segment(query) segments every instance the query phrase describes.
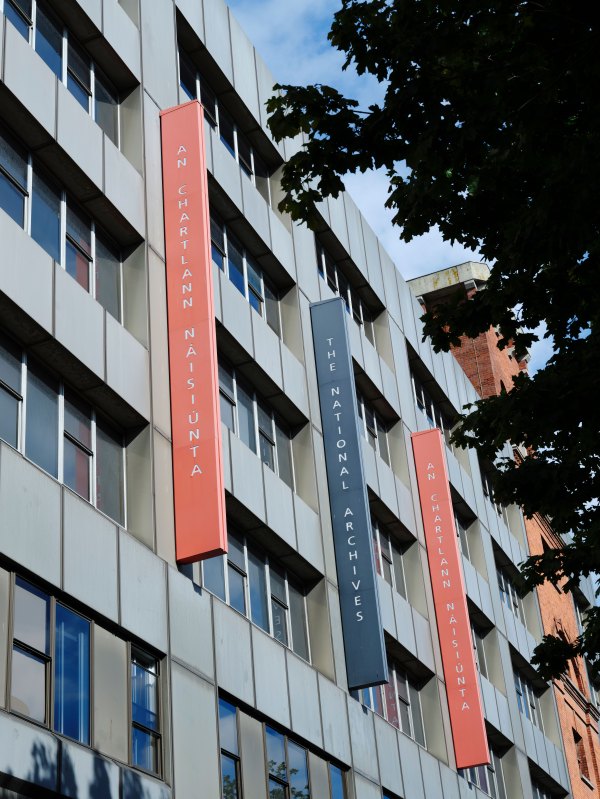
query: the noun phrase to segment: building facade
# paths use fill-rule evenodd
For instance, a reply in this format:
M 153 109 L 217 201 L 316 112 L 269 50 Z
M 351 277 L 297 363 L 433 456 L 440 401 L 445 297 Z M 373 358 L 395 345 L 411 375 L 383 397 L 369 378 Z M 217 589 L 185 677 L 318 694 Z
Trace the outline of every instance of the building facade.
M 0 0 L 0 795 L 4 797 L 197 797 L 296 799 L 542 798 L 567 796 L 569 781 L 554 693 L 537 680 L 528 660 L 543 630 L 538 600 L 518 594 L 518 566 L 529 550 L 520 510 L 495 506 L 475 454 L 444 446 L 492 762 L 457 773 L 410 435 L 437 426 L 447 438 L 461 407 L 477 395 L 451 354 L 436 355 L 421 336 L 420 305 L 348 195 L 322 204 L 317 232 L 292 224 L 277 211 L 279 169 L 300 141 L 276 145 L 267 131 L 264 104 L 275 81 L 222 0 Z M 208 180 L 212 272 L 228 554 L 176 567 L 160 112 L 196 98 L 202 101 Z M 349 693 L 310 319 L 310 303 L 341 296 L 346 308 L 389 683 Z
M 578 657 L 571 662 L 564 678 L 552 680 L 559 715 L 560 731 L 568 767 L 572 796 L 584 798 L 599 795 L 599 773 L 600 739 L 598 733 L 599 704 L 596 688 L 590 678 L 584 658 Z M 516 362 L 511 349 L 499 350 L 496 345 L 497 334 L 491 329 L 473 340 L 462 337 L 461 346 L 451 350 L 479 395 L 485 397 L 496 395 L 504 388 L 510 391 L 513 376 L 527 368 L 527 361 Z M 564 592 L 547 582 L 536 590 L 540 608 L 543 633 L 562 637 L 572 642 L 582 633 L 582 621 L 586 610 L 594 601 L 589 581 L 585 581 L 573 594 Z M 471 262 L 410 281 L 410 286 L 424 308 L 432 308 L 449 296 L 463 291 L 465 299 L 471 298 L 476 291 L 483 290 L 490 271 L 486 265 Z M 524 519 L 528 548 L 531 554 L 540 555 L 547 549 L 561 547 L 563 542 L 553 529 L 550 521 L 539 513 Z

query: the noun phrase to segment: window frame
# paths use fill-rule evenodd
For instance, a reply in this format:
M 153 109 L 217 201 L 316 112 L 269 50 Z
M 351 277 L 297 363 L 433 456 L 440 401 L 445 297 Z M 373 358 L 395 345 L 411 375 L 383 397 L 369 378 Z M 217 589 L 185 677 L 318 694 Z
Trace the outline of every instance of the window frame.
M 539 696 L 529 679 L 525 676 L 519 668 L 513 666 L 513 672 L 515 689 L 517 696 L 517 704 L 520 713 L 524 716 L 543 732 L 544 731 L 539 700 Z
M 408 596 L 404 563 L 404 553 L 411 544 L 403 545 L 378 521 L 376 517 L 371 514 L 371 526 L 374 549 L 376 572 L 399 594 L 408 601 Z M 389 565 L 390 575 L 390 581 L 386 578 L 383 564 L 384 560 Z M 386 543 L 390 557 L 385 554 L 382 545 L 382 538 Z M 402 577 L 402 585 L 398 587 L 398 570 Z
M 525 627 L 526 623 L 522 598 L 517 587 L 505 568 L 497 565 L 496 569 L 499 592 L 501 601 Z
M 392 469 L 391 458 L 388 435 L 390 425 L 383 418 L 364 397 L 361 391 L 357 390 L 356 395 L 359 423 L 362 430 L 362 435 L 377 455 Z M 372 425 L 367 417 L 372 417 Z
M 162 695 L 162 683 L 160 663 L 160 659 L 146 649 L 135 644 L 128 643 L 128 652 L 129 676 L 128 682 L 129 704 L 129 751 L 128 762 L 133 768 L 160 778 L 163 772 Z M 144 658 L 153 661 L 155 671 L 153 672 L 141 663 L 137 663 L 148 673 L 154 674 L 155 678 L 156 726 L 156 730 L 133 719 L 133 703 L 134 695 L 133 686 L 134 678 L 133 669 L 135 657 Z M 155 771 L 146 768 L 134 762 L 133 745 L 133 733 L 134 729 L 140 730 L 156 741 L 156 763 L 157 767 Z

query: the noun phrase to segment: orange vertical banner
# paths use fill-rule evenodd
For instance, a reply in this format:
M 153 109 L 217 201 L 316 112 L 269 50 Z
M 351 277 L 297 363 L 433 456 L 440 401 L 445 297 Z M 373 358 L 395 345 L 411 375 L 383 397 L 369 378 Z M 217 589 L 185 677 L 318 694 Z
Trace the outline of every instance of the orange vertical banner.
M 431 581 L 457 769 L 490 763 L 478 675 L 476 667 L 463 577 L 441 432 L 437 429 L 411 434 Z
M 170 380 L 176 555 L 178 563 L 190 563 L 227 551 L 216 336 L 214 308 L 207 175 L 204 142 L 203 109 L 197 100 L 161 112 L 161 129 Z

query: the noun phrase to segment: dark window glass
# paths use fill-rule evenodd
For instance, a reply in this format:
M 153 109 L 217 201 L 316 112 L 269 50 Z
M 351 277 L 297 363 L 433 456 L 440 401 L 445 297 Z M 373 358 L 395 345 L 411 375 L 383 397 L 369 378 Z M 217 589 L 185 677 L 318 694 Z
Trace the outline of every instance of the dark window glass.
M 203 575 L 203 584 L 207 589 L 220 598 L 225 601 L 225 597 L 224 564 L 223 557 L 219 556 L 204 560 L 202 565 Z
M 266 725 L 265 731 L 268 768 L 269 774 L 276 777 L 281 780 L 287 781 L 287 773 L 284 736 L 280 733 L 267 726 Z
M 266 631 L 269 632 L 269 624 L 265 568 L 265 564 L 263 559 L 249 550 L 248 555 L 248 573 L 250 593 L 250 601 L 251 617 L 252 621 Z
M 57 478 L 58 444 L 58 385 L 56 381 L 37 365 L 30 363 L 27 376 L 27 403 L 25 453 L 28 457 L 52 475 Z
M 219 724 L 220 742 L 221 748 L 227 750 L 230 754 L 238 755 L 237 718 L 236 707 L 223 699 L 219 699 Z
M 279 301 L 275 292 L 268 284 L 266 280 L 264 282 L 264 290 L 267 324 L 279 335 L 281 335 L 281 329 L 279 311 Z
M 14 645 L 12 657 L 11 700 L 11 709 L 41 723 L 45 723 L 47 719 L 46 699 L 47 663 L 45 659 Z
M 66 271 L 87 291 L 89 291 L 90 258 L 85 255 L 79 248 L 75 247 L 71 240 L 67 239 L 65 247 L 66 262 L 65 267 Z
M 270 570 L 271 604 L 273 631 L 273 636 L 287 646 L 288 643 L 287 602 L 285 583 L 285 579 L 283 575 L 276 567 L 271 565 Z
M 222 787 L 222 799 L 238 799 L 238 761 L 221 752 L 221 765 Z
M 111 141 L 118 147 L 119 141 L 118 108 L 118 97 L 116 93 L 110 86 L 108 82 L 104 77 L 99 77 L 97 70 L 95 76 L 94 114 L 95 120 Z
M 27 158 L 24 152 L 4 134 L 0 131 L 0 206 L 15 221 L 20 225 L 24 226 L 24 211 L 27 186 Z
M 229 278 L 239 291 L 245 296 L 245 287 L 243 261 L 243 256 L 241 247 L 230 236 L 228 239 L 228 268 Z
M 18 440 L 18 412 L 21 393 L 21 354 L 19 349 L 8 339 L 0 335 L 0 437 L 12 446 L 16 447 Z
M 201 102 L 204 108 L 205 117 L 212 128 L 216 128 L 216 98 L 214 93 L 202 78 L 200 87 L 201 97 Z
M 25 196 L 4 173 L 0 170 L 0 207 L 18 224 L 22 227 L 24 224 L 24 218 Z
M 101 237 L 96 236 L 95 245 L 95 296 L 100 303 L 117 321 L 121 321 L 121 261 L 117 251 L 104 242 Z
M 36 51 L 59 79 L 62 79 L 62 53 L 63 27 L 47 8 L 43 4 L 38 2 L 36 13 L 36 24 L 35 47 Z
M 196 71 L 195 67 L 185 55 L 180 50 L 179 53 L 180 85 L 187 97 L 191 100 L 196 98 Z
M 67 64 L 68 68 L 67 79 L 67 86 L 70 92 L 85 110 L 89 114 L 89 106 L 91 91 L 91 63 L 89 57 L 76 43 L 69 39 L 68 46 L 68 57 Z
M 67 236 L 66 243 L 66 270 L 85 290 L 89 292 L 91 259 L 91 223 L 88 217 L 76 209 L 69 203 L 67 207 L 66 232 Z
M 12 446 L 16 448 L 18 441 L 18 411 L 19 401 L 15 396 L 0 385 L 0 438 Z
M 293 799 L 309 799 L 310 794 L 307 761 L 307 754 L 306 750 L 288 739 L 289 783 Z
M 50 599 L 45 593 L 18 577 L 15 584 L 14 599 L 14 625 L 13 634 L 15 639 L 45 655 L 50 655 Z
M 238 155 L 240 166 L 243 172 L 249 177 L 252 175 L 252 167 L 251 148 L 247 139 L 238 131 Z
M 21 35 L 29 42 L 29 32 L 31 24 L 31 0 L 5 0 L 4 5 L 4 14 L 8 20 L 12 23 Z
M 412 735 L 416 741 L 423 746 L 425 746 L 425 737 L 422 719 L 420 701 L 420 697 L 417 689 L 409 681 L 408 685 L 411 707 L 414 734 Z
M 64 483 L 70 487 L 83 497 L 89 499 L 90 495 L 91 445 L 91 409 L 76 397 L 66 396 L 64 403 L 64 426 L 65 430 L 64 449 Z
M 56 608 L 56 632 L 54 674 L 54 728 L 58 732 L 83 743 L 89 743 L 90 701 L 90 622 L 57 603 Z
M 229 590 L 230 606 L 245 615 L 246 613 L 245 586 L 245 577 L 229 563 L 228 575 L 229 581 Z
M 33 181 L 31 217 L 31 234 L 35 241 L 39 243 L 55 261 L 60 261 L 60 193 L 34 171 Z
M 265 164 L 255 153 L 254 158 L 255 184 L 257 189 L 266 201 L 268 204 L 270 201 L 270 197 L 269 174 Z
M 221 139 L 231 154 L 235 157 L 234 126 L 232 118 L 229 115 L 221 106 L 219 109 L 219 128 Z
M 261 316 L 263 312 L 263 306 L 262 283 L 260 271 L 250 258 L 246 259 L 249 294 L 249 303 Z
M 284 430 L 280 422 L 276 419 L 275 426 L 276 441 L 278 462 L 278 471 L 279 475 L 290 488 L 293 488 L 293 475 L 291 451 L 291 440 L 287 431 Z
M 288 587 L 290 611 L 290 617 L 294 651 L 300 656 L 308 661 L 309 657 L 308 642 L 306 624 L 306 616 L 304 596 L 292 583 L 288 581 Z
M 158 732 L 158 689 L 156 660 L 145 653 L 135 650 L 132 653 L 131 670 L 132 728 L 132 763 L 148 771 L 157 773 L 159 769 Z
M 120 524 L 124 524 L 123 477 L 123 448 L 121 438 L 103 423 L 98 422 L 96 426 L 96 503 L 98 508 Z

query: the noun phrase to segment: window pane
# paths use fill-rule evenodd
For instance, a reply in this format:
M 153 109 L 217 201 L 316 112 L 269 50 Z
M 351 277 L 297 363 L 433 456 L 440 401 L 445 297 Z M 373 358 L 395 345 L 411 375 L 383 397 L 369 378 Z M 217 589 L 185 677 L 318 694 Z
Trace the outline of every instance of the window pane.
M 10 20 L 20 34 L 29 42 L 29 34 L 30 24 L 17 9 L 15 5 L 26 5 L 23 3 L 17 1 L 13 6 L 13 0 L 5 0 L 4 5 L 4 14 L 8 20 Z M 29 10 L 28 14 L 30 20 L 31 18 L 31 5 L 29 2 Z
M 201 95 L 201 102 L 204 108 L 205 116 L 211 127 L 216 128 L 216 98 L 214 93 L 210 87 L 209 87 L 204 79 L 201 79 L 200 93 Z
M 72 277 L 87 291 L 89 291 L 90 259 L 86 256 L 67 238 L 65 249 L 66 259 L 65 268 L 68 274 Z
M 288 582 L 289 602 L 289 606 L 293 644 L 293 650 L 300 656 L 308 661 L 309 657 L 309 652 L 306 625 L 305 603 L 303 594 L 290 582 Z
M 64 404 L 64 425 L 65 431 L 84 446 L 91 449 L 91 410 L 86 404 L 77 397 L 66 392 Z
M 211 592 L 225 601 L 224 561 L 223 557 L 219 555 L 215 557 L 204 560 L 202 564 L 203 580 L 203 585 Z
M 387 434 L 382 422 L 377 416 L 376 418 L 377 432 L 379 449 L 379 453 L 382 459 L 389 465 L 390 461 L 389 451 L 387 439 Z
M 390 666 L 390 681 L 383 686 L 384 692 L 385 714 L 387 721 L 397 728 L 400 728 L 400 723 L 398 706 L 398 702 L 394 685 L 392 668 Z
M 219 363 L 218 367 L 219 383 L 220 388 L 229 396 L 233 399 L 234 393 L 234 385 L 233 374 L 230 368 L 222 363 Z
M 63 27 L 40 2 L 38 3 L 36 14 L 36 25 L 35 48 L 38 53 L 58 78 L 62 80 L 62 49 Z
M 238 411 L 238 421 L 239 427 L 238 434 L 240 438 L 252 451 L 256 452 L 256 435 L 254 421 L 254 405 L 252 397 L 244 389 L 238 381 L 237 387 Z
M 121 438 L 102 423 L 98 422 L 96 426 L 96 503 L 98 508 L 120 524 L 124 524 L 124 505 L 123 450 Z
M 158 698 L 156 662 L 153 658 L 141 652 L 132 652 L 131 673 L 132 719 L 135 723 L 139 724 L 151 730 L 158 730 Z
M 252 173 L 251 147 L 245 136 L 238 131 L 238 154 L 240 166 L 243 172 L 249 177 Z
M 15 181 L 25 191 L 27 187 L 27 157 L 25 152 L 15 143 L 0 131 L 0 165 Z
M 220 402 L 220 414 L 221 420 L 230 430 L 234 430 L 234 406 L 230 400 L 221 393 L 219 394 Z
M 235 759 L 221 753 L 222 796 L 223 799 L 238 799 L 238 794 L 237 763 Z
M 89 743 L 90 699 L 90 664 L 89 660 L 90 638 L 90 627 L 89 622 L 57 603 L 56 608 L 56 634 L 54 672 L 54 730 L 83 743 Z
M 11 709 L 41 723 L 46 723 L 46 661 L 14 645 L 12 655 L 11 704 Z
M 56 261 L 60 261 L 60 194 L 34 171 L 33 180 L 31 215 L 31 234 L 34 240 L 43 247 L 50 256 Z
M 265 730 L 268 770 L 271 775 L 287 781 L 287 774 L 285 750 L 284 736 L 280 733 L 267 726 L 266 725 Z
M 261 627 L 266 631 L 269 631 L 268 606 L 266 583 L 265 567 L 264 560 L 255 553 L 248 551 L 248 573 L 250 593 L 251 617 L 252 621 Z
M 263 161 L 255 153 L 254 156 L 255 184 L 257 189 L 266 201 L 268 203 L 270 203 L 269 173 Z
M 287 799 L 286 791 L 284 786 L 273 779 L 269 779 L 269 799 Z
M 344 781 L 343 772 L 337 767 L 332 764 L 329 767 L 331 790 L 331 799 L 345 799 Z
M 25 197 L 23 193 L 0 171 L 0 206 L 19 226 L 24 227 L 24 219 Z
M 69 438 L 65 436 L 64 441 L 64 451 L 63 480 L 66 485 L 77 493 L 86 500 L 90 500 L 90 476 L 91 458 L 89 454 Z
M 228 559 L 238 567 L 244 574 L 246 570 L 243 540 L 240 539 L 230 531 L 228 531 Z
M 50 601 L 48 596 L 36 587 L 17 577 L 15 585 L 14 600 L 14 622 L 13 637 L 19 641 L 44 654 L 49 655 L 50 647 Z
M 282 604 L 287 605 L 287 602 L 285 586 L 285 579 L 282 573 L 274 566 L 270 566 L 270 587 L 272 595 L 276 597 Z
M 221 748 L 233 754 L 238 754 L 237 720 L 236 709 L 233 705 L 223 699 L 219 699 L 219 722 L 220 744 Z
M 281 330 L 279 312 L 279 302 L 276 294 L 265 281 L 264 284 L 264 289 L 266 313 L 267 324 L 279 335 L 281 335 Z
M 89 113 L 89 105 L 90 95 L 74 76 L 69 69 L 67 76 L 67 86 L 70 92 L 86 112 Z
M 98 301 L 117 321 L 121 321 L 121 261 L 119 256 L 115 251 L 102 241 L 100 237 L 96 235 L 95 248 L 95 296 Z
M 219 127 L 221 139 L 231 154 L 235 156 L 234 129 L 233 121 L 227 112 L 221 107 L 219 109 Z
M 118 99 L 116 94 L 108 85 L 104 78 L 101 79 L 96 73 L 95 80 L 95 108 L 94 110 L 95 120 L 111 141 L 117 146 L 119 141 L 118 118 Z
M 410 697 L 412 717 L 414 733 L 414 739 L 423 746 L 425 746 L 425 737 L 421 713 L 420 698 L 418 690 L 409 682 L 408 684 Z
M 229 590 L 229 605 L 246 616 L 245 583 L 245 578 L 236 568 L 229 564 L 228 568 Z
M 132 764 L 153 773 L 158 773 L 158 740 L 156 736 L 133 725 L 132 732 Z
M 266 437 L 262 431 L 259 433 L 260 457 L 263 463 L 268 466 L 273 471 L 275 467 L 274 456 L 274 446 L 272 441 Z
M 196 98 L 196 70 L 193 64 L 181 50 L 179 51 L 180 85 L 189 99 L 191 100 Z
M 288 434 L 280 425 L 276 419 L 275 426 L 276 441 L 278 462 L 278 471 L 279 475 L 290 488 L 293 488 L 293 471 L 292 464 L 291 441 Z
M 12 446 L 16 448 L 18 441 L 18 412 L 19 400 L 0 386 L 0 438 Z
M 70 202 L 67 205 L 66 231 L 68 235 L 73 241 L 85 254 L 91 258 L 91 224 L 90 220 L 84 213 L 73 207 Z
M 287 617 L 287 609 L 276 599 L 272 597 L 271 600 L 271 607 L 273 626 L 273 637 L 277 640 L 286 645 L 288 645 Z
M 58 440 L 58 385 L 56 381 L 35 364 L 29 364 L 27 379 L 27 402 L 25 454 L 32 460 L 52 475 L 57 478 Z
M 288 757 L 289 765 L 291 796 L 295 799 L 309 799 L 309 783 L 307 761 L 307 754 L 306 750 L 288 739 Z
M 243 264 L 243 257 L 241 247 L 230 237 L 228 240 L 228 264 L 229 278 L 239 291 L 245 296 L 245 288 Z
M 84 89 L 91 94 L 91 66 L 90 59 L 82 48 L 69 36 L 68 47 L 68 69 L 77 79 Z
M 0 334 L 0 380 L 20 395 L 21 391 L 21 350 L 9 339 Z
M 403 559 L 401 550 L 392 541 L 392 555 L 395 583 L 395 587 L 398 593 L 399 593 L 405 598 L 407 598 L 405 579 L 403 564 Z

